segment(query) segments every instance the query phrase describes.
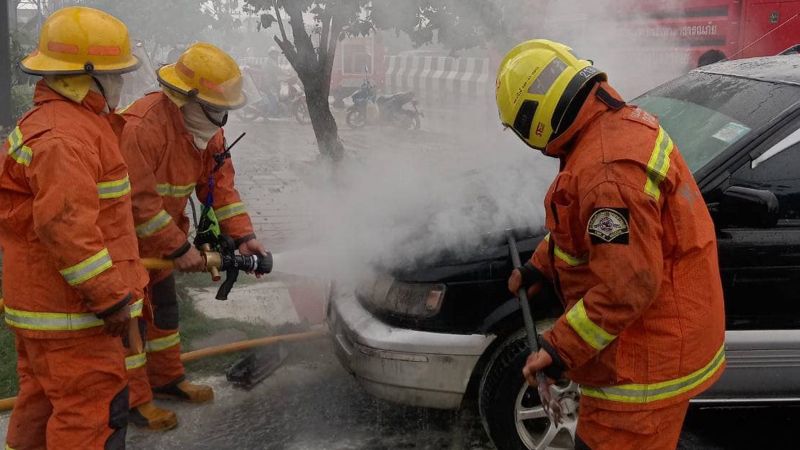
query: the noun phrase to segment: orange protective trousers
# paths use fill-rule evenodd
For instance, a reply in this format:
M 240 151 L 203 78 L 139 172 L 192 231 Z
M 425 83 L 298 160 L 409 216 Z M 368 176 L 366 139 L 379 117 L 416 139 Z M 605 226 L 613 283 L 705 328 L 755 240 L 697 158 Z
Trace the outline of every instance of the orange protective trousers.
M 689 400 L 659 409 L 635 411 L 614 411 L 601 409 L 581 400 L 577 433 L 584 445 L 576 445 L 576 450 L 588 448 L 592 450 L 674 450 L 677 446 L 689 402 Z
M 18 356 L 17 369 L 19 381 L 19 392 L 15 408 L 11 416 L 7 434 L 7 446 L 15 450 L 124 449 L 128 414 L 128 392 L 124 361 L 125 351 L 121 339 L 102 334 L 66 339 L 41 339 L 16 336 L 16 347 Z

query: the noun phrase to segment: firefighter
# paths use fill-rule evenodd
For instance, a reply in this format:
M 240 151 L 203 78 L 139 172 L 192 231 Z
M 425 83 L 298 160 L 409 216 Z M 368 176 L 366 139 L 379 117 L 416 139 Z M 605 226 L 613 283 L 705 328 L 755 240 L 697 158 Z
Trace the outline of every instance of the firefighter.
M 243 106 L 245 102 L 240 69 L 231 57 L 215 46 L 205 43 L 196 43 L 188 48 L 175 63 L 161 67 L 156 74 L 162 90 L 147 95 L 124 110 L 125 125 L 120 141 L 123 154 L 128 164 L 132 188 L 134 220 L 142 257 L 171 258 L 179 271 L 201 271 L 205 269 L 205 260 L 196 248 L 188 242 L 189 221 L 184 212 L 190 195 L 195 192 L 199 200 L 212 207 L 222 231 L 233 238 L 241 255 L 266 254 L 264 247 L 256 238 L 250 219 L 234 185 L 234 169 L 228 153 L 222 128 L 226 123 L 228 111 Z M 147 328 L 147 369 L 152 390 L 156 396 L 198 403 L 213 400 L 212 387 L 192 383 L 185 379 L 185 371 L 180 359 L 179 320 L 174 278 L 171 271 L 152 272 L 148 298 L 154 313 L 154 318 Z M 132 403 L 132 421 L 139 425 L 154 427 L 151 418 Z
M 568 46 L 545 40 L 532 40 L 516 46 L 505 57 L 498 69 L 496 95 L 501 121 L 531 147 L 560 160 L 560 170 L 545 198 L 547 235 L 526 265 L 513 271 L 508 283 L 512 293 L 525 286 L 534 294 L 545 280 L 554 284 L 566 311 L 541 338 L 542 350 L 529 357 L 522 373 L 530 385 L 535 384 L 535 372 L 542 369 L 551 380 L 566 376 L 581 386 L 577 447 L 596 449 L 675 449 L 689 401 L 717 381 L 724 369 L 724 308 L 713 223 L 692 174 L 673 141 L 654 116 L 625 102 L 607 82 L 607 76 L 588 61 L 577 58 Z
M 125 366 L 133 368 L 145 354 L 126 352 L 124 342 L 136 342 L 138 326 L 130 327 L 131 318 L 142 316 L 142 295 L 148 276 L 140 264 L 132 214 L 128 173 L 107 114 L 115 109 L 122 86 L 122 73 L 134 71 L 140 63 L 132 54 L 126 25 L 109 14 L 86 7 L 66 7 L 52 14 L 41 27 L 38 49 L 21 61 L 22 71 L 42 77 L 35 88 L 33 109 L 22 117 L 4 145 L 0 167 L 0 242 L 4 251 L 5 321 L 15 333 L 19 394 L 8 427 L 6 448 L 21 450 L 45 448 L 124 449 L 128 410 L 128 384 Z

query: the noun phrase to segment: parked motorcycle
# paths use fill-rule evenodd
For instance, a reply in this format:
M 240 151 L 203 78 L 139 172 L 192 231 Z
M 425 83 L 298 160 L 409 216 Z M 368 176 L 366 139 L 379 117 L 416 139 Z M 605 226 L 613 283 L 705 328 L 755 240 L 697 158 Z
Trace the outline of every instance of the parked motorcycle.
M 410 91 L 389 95 L 377 95 L 375 87 L 366 79 L 361 87 L 351 96 L 354 104 L 347 109 L 346 123 L 352 128 L 361 128 L 369 123 L 388 124 L 404 129 L 419 129 L 421 125 L 420 119 L 424 114 L 418 110 L 414 92 Z M 407 104 L 411 104 L 411 108 L 405 108 Z
M 243 87 L 248 98 L 247 104 L 236 112 L 237 116 L 243 121 L 249 122 L 261 118 L 269 119 L 289 117 L 294 117 L 299 124 L 306 124 L 310 123 L 306 100 L 302 87 L 297 79 L 281 80 L 278 92 L 270 92 L 260 89 L 250 70 L 244 70 L 243 75 Z

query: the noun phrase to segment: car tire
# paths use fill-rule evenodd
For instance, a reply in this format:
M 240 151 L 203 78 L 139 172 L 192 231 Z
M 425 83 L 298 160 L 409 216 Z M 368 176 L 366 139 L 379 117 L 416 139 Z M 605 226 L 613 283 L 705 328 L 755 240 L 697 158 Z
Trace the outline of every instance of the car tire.
M 479 387 L 478 397 L 480 414 L 485 430 L 498 450 L 523 450 L 535 448 L 542 436 L 549 426 L 549 419 L 545 418 L 524 421 L 524 431 L 520 431 L 517 416 L 520 404 L 526 408 L 535 408 L 539 405 L 538 394 L 534 388 L 523 389 L 525 382 L 522 375 L 522 369 L 530 353 L 525 331 L 521 329 L 511 335 L 496 349 L 484 371 Z M 560 436 L 551 448 L 571 448 L 571 440 Z M 537 322 L 537 330 L 541 331 L 551 328 L 554 323 L 553 319 Z

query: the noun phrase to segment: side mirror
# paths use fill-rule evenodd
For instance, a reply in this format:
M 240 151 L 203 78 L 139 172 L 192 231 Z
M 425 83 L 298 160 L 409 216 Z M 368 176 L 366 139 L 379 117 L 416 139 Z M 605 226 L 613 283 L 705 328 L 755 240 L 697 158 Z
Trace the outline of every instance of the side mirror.
M 768 190 L 762 190 L 735 186 L 731 186 L 723 191 L 722 198 L 716 209 L 718 222 L 717 226 L 738 226 L 768 228 L 776 225 L 779 217 L 779 202 L 775 194 Z

